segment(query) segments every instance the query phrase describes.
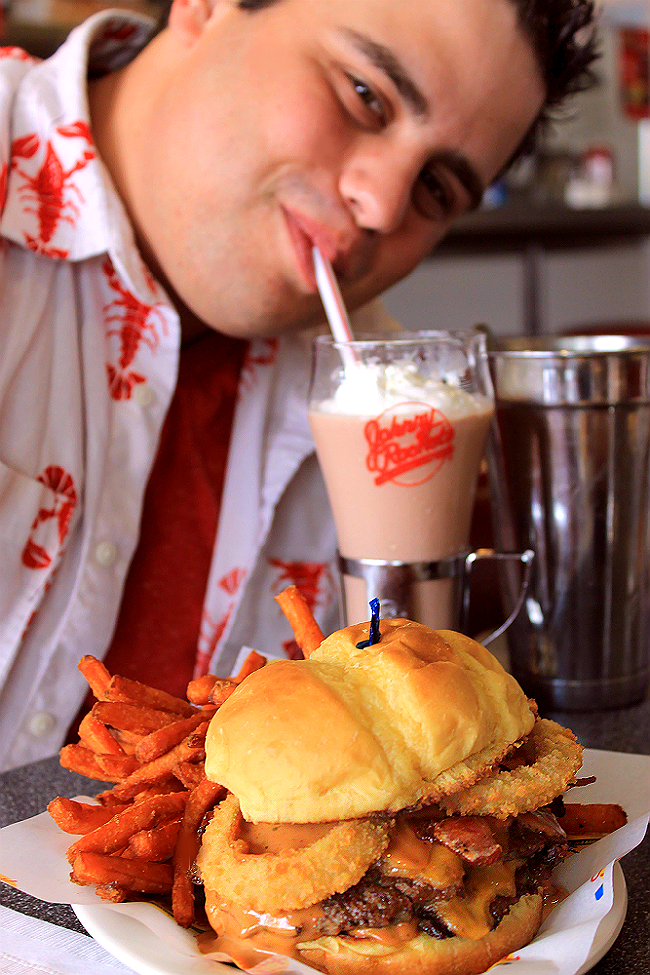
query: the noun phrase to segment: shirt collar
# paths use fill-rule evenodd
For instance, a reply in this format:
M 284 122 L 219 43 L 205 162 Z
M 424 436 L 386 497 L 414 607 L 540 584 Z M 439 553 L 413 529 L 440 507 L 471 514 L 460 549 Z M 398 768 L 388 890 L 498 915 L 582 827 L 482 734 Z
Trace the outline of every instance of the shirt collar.
M 108 252 L 136 284 L 150 293 L 150 284 L 134 245 L 132 228 L 111 180 L 95 149 L 90 128 L 87 79 L 122 66 L 138 54 L 152 33 L 153 21 L 128 12 L 109 11 L 97 14 L 75 29 L 52 57 L 37 64 L 25 73 L 15 94 L 11 122 L 11 160 L 9 168 L 6 204 L 0 227 L 4 237 L 45 256 L 77 262 Z

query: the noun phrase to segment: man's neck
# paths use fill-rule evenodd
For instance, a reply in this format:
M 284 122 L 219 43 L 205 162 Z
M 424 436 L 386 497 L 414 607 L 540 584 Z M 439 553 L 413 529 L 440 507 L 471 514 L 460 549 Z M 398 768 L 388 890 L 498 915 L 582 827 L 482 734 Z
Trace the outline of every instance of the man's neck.
M 202 322 L 191 312 L 187 309 L 184 309 L 179 312 L 181 331 L 181 348 L 187 347 L 211 331 L 211 329 Z

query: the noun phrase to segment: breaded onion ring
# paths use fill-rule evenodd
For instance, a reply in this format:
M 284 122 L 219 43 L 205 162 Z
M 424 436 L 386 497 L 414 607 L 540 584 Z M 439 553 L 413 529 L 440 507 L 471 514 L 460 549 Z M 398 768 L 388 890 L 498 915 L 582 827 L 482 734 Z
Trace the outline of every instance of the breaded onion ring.
M 274 913 L 306 907 L 314 904 L 335 892 L 343 892 L 360 880 L 371 863 L 380 857 L 388 845 L 388 834 L 391 821 L 362 819 L 337 823 L 322 837 L 304 848 L 283 850 L 279 853 L 249 853 L 246 842 L 239 838 L 243 820 L 237 799 L 230 794 L 215 810 L 213 817 L 203 836 L 201 850 L 197 863 L 205 886 L 218 891 L 227 900 L 259 912 Z
M 563 792 L 575 779 L 575 774 L 581 766 L 583 749 L 577 742 L 572 732 L 553 721 L 546 719 L 538 719 L 522 748 L 529 762 L 510 770 L 497 771 L 473 785 L 441 800 L 440 804 L 447 814 L 476 815 L 490 815 L 501 819 L 538 809 Z

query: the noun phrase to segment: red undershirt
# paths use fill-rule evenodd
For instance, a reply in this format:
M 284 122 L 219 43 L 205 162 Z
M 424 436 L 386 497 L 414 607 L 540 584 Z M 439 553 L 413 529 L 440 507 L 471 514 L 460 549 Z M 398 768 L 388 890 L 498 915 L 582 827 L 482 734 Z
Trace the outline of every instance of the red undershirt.
M 145 493 L 140 538 L 128 573 L 118 620 L 105 662 L 109 672 L 138 680 L 182 697 L 193 674 L 203 604 L 217 526 L 239 376 L 247 343 L 211 332 L 181 351 L 177 386 L 162 430 L 160 444 Z

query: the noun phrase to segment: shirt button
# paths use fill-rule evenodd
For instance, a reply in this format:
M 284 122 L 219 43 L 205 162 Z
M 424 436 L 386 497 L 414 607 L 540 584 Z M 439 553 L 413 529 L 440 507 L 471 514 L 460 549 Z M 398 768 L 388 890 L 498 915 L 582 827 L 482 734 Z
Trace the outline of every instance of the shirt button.
M 149 407 L 155 402 L 156 394 L 149 384 L 136 384 L 132 392 L 132 396 L 137 404 L 143 407 Z
M 95 547 L 95 559 L 98 564 L 104 567 L 109 567 L 115 562 L 118 553 L 117 546 L 113 543 L 109 541 L 102 541 Z
M 56 723 L 54 716 L 47 712 L 41 711 L 33 714 L 30 718 L 27 725 L 28 730 L 33 736 L 38 738 L 43 737 L 52 731 Z

